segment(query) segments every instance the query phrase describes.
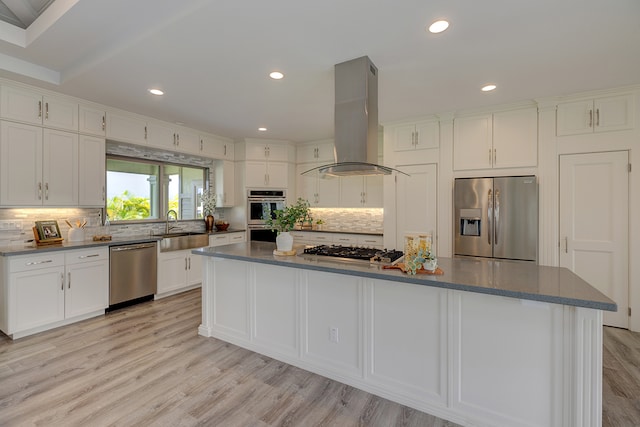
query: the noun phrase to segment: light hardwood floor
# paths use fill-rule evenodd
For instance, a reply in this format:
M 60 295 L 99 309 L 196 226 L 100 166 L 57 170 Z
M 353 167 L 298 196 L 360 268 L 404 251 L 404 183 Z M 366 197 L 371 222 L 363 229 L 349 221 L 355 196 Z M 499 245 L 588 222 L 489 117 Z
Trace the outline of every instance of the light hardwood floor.
M 196 335 L 201 319 L 200 290 L 193 290 L 180 295 L 127 308 L 100 317 L 14 341 L 1 334 L 0 343 L 0 426 L 144 426 L 148 425 L 171 426 L 454 426 L 454 424 L 221 341 Z
M 0 334 L 0 426 L 144 426 L 148 425 L 173 426 L 454 426 L 454 424 L 221 341 L 197 336 L 197 327 L 200 323 L 200 290 L 194 290 L 180 295 L 131 307 L 100 317 L 14 341 Z M 605 328 L 604 339 L 603 426 L 640 426 L 640 334 L 613 328 Z

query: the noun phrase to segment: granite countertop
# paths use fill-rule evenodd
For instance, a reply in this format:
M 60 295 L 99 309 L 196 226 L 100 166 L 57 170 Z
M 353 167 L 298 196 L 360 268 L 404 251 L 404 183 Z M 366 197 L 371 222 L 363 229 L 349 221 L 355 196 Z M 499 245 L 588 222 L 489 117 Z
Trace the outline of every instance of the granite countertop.
M 301 255 L 301 248 L 296 256 L 273 256 L 274 243 L 247 242 L 223 246 L 194 249 L 192 253 L 205 256 L 238 260 L 349 275 L 465 291 L 543 302 L 611 311 L 618 311 L 614 302 L 599 291 L 566 268 L 542 266 L 523 262 L 462 258 L 438 258 L 438 265 L 445 273 L 440 276 L 428 275 L 424 274 L 412 276 L 403 273 L 399 270 L 383 269 L 380 266 L 354 262 L 344 262 L 328 259 L 319 259 Z
M 51 252 L 63 250 L 80 249 L 95 247 L 110 246 L 141 243 L 153 242 L 162 240 L 162 236 L 148 235 L 120 236 L 114 236 L 112 240 L 108 241 L 98 241 L 88 240 L 77 242 L 70 242 L 65 240 L 60 244 L 36 246 L 35 242 L 25 243 L 23 245 L 15 244 L 4 246 L 0 246 L 0 256 L 10 256 Z M 215 231 L 208 233 L 209 235 L 226 234 L 236 232 L 245 232 L 245 229 L 230 229 L 223 231 Z

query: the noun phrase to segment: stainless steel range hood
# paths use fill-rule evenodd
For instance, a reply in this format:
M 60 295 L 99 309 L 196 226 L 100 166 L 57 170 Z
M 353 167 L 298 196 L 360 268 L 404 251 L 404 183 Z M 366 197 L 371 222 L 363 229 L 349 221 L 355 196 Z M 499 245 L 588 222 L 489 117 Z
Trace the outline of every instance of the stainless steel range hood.
M 378 164 L 378 70 L 366 55 L 365 56 L 335 65 L 335 108 L 334 112 L 335 124 L 335 133 L 334 138 L 336 163 L 322 166 L 306 171 L 302 175 L 318 175 L 322 178 L 361 175 L 388 175 L 397 170 Z

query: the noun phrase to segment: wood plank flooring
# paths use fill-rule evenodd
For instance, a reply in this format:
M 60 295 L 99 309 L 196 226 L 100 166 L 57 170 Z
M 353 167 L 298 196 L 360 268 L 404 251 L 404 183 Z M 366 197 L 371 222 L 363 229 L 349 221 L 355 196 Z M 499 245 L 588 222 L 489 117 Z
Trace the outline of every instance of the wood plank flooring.
M 100 317 L 14 341 L 0 334 L 0 426 L 304 426 L 454 426 L 454 424 L 221 341 L 197 336 L 197 327 L 200 323 L 200 289 L 176 296 L 131 307 Z M 640 334 L 606 326 L 604 333 L 603 369 L 603 427 L 640 426 Z
M 127 308 L 100 317 L 14 341 L 0 333 L 0 426 L 328 426 L 454 426 L 454 424 L 221 341 L 196 335 L 201 316 L 200 289 L 172 297 Z

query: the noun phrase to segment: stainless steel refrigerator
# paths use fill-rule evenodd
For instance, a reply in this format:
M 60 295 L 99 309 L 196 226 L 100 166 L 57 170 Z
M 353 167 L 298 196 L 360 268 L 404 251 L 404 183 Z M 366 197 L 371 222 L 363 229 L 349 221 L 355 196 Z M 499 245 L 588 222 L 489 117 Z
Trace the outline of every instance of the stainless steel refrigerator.
M 477 178 L 457 178 L 454 183 L 454 213 L 455 217 L 454 254 L 458 256 L 469 256 L 519 260 L 537 262 L 538 242 L 538 192 L 536 176 L 514 176 L 512 177 Z

